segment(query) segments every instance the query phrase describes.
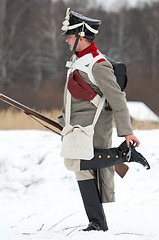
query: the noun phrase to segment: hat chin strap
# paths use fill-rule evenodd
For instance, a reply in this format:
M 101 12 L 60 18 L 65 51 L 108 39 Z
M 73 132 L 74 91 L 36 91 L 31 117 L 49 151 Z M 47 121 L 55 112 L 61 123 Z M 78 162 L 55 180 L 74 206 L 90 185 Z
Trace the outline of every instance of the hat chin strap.
M 77 45 L 80 37 L 80 35 L 78 34 L 73 48 L 73 52 L 77 51 L 76 50 Z

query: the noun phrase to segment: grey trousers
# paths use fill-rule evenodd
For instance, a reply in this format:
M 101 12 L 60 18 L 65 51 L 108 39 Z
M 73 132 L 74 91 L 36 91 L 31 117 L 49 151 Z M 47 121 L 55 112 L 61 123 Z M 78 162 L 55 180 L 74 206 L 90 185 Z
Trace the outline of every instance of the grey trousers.
M 70 171 L 76 172 L 75 173 L 75 174 L 77 181 L 81 181 L 86 180 L 93 179 L 95 178 L 94 173 L 94 171 L 92 170 L 82 170 L 81 172 L 80 167 L 80 159 L 64 159 L 64 163 L 66 168 Z

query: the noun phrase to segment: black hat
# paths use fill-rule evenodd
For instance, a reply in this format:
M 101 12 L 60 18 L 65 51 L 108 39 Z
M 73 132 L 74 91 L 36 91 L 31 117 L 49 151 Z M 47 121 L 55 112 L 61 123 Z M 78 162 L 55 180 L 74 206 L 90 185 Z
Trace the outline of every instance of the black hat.
M 73 11 L 72 10 L 71 12 L 69 7 L 66 12 L 66 15 L 65 20 L 61 29 L 64 31 L 63 35 L 73 35 L 71 34 L 79 35 L 86 38 L 94 40 L 93 39 L 95 38 L 95 34 L 99 33 L 98 32 L 98 28 L 101 23 L 101 20 L 93 19 L 86 17 L 80 14 Z

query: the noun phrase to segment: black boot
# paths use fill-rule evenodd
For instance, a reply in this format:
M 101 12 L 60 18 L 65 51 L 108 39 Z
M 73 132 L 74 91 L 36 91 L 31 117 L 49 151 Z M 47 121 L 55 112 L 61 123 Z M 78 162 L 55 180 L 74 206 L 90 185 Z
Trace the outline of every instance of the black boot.
M 87 228 L 82 230 L 85 231 L 89 231 L 93 230 L 102 231 L 107 231 L 108 229 L 106 219 L 100 197 L 95 180 L 96 179 L 88 179 L 90 180 L 86 180 L 78 181 L 78 183 L 79 187 L 83 202 L 87 216 L 89 220 L 89 224 Z
M 102 149 L 95 149 L 94 152 L 94 157 L 90 160 L 81 160 L 80 166 L 80 170 L 97 169 L 109 167 L 113 166 L 126 162 L 136 162 L 142 164 L 146 169 L 150 169 L 150 166 L 147 161 L 141 154 L 136 151 L 135 147 L 134 147 L 131 143 L 129 148 L 128 149 L 127 145 L 125 140 L 118 148 Z
M 132 146 L 134 145 L 130 143 L 129 153 L 127 155 L 127 162 L 135 162 L 139 163 L 144 166 L 147 170 L 150 169 L 150 166 L 146 159 L 138 152 L 136 150 L 134 146 Z M 127 147 L 126 142 L 125 140 L 119 147 L 121 151 L 122 150 L 125 149 Z
M 103 230 L 99 224 L 94 222 L 90 222 L 87 228 L 81 230 L 84 231 L 90 231 L 94 230 L 99 231 L 105 231 L 107 230 Z
M 122 149 L 117 148 L 103 149 L 94 149 L 94 157 L 90 160 L 81 160 L 80 165 L 80 170 L 98 169 L 103 168 L 114 166 L 125 162 L 127 161 L 127 154 L 129 153 L 129 149 L 127 146 L 126 148 L 121 150 Z

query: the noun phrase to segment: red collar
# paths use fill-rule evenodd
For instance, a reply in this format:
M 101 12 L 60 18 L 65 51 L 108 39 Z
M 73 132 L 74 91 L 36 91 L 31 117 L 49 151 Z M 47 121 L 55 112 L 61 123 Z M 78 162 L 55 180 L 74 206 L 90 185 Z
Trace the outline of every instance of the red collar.
M 90 46 L 81 52 L 76 52 L 76 54 L 79 58 L 89 53 L 92 53 L 93 57 L 97 57 L 96 56 L 100 54 L 98 53 L 97 52 L 97 46 L 96 48 L 94 41 Z

